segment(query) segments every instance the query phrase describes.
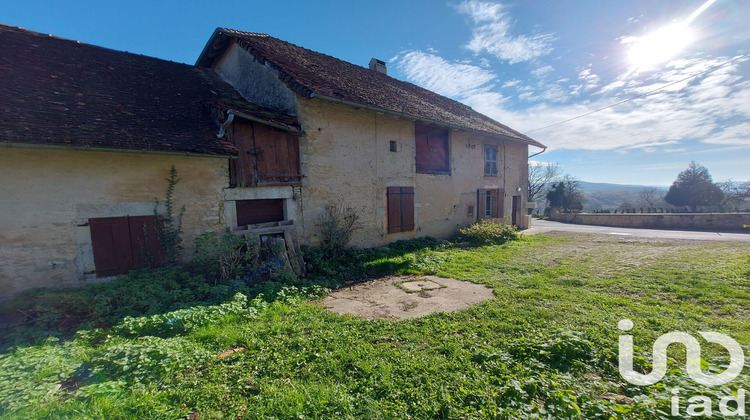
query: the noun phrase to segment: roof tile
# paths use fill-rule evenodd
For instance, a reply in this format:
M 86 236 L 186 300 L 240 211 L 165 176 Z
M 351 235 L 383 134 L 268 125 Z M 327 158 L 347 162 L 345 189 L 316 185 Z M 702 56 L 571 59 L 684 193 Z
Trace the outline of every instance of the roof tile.
M 541 143 L 472 109 L 466 105 L 415 85 L 357 65 L 277 39 L 268 35 L 223 28 L 218 28 L 198 61 L 198 65 L 210 67 L 217 54 L 212 48 L 211 41 L 219 48 L 229 40 L 236 42 L 262 63 L 271 65 L 279 71 L 279 77 L 291 89 L 304 97 L 324 96 L 409 116 L 418 119 L 481 132 L 491 136 L 499 136 L 523 142 L 538 147 L 545 147 Z
M 299 125 L 293 117 L 277 115 L 243 100 L 239 94 L 210 70 L 140 55 L 107 49 L 4 25 L 0 25 L 0 120 L 0 142 L 56 146 L 219 155 L 234 155 L 238 152 L 232 144 L 216 137 L 218 130 L 217 113 L 232 108 L 264 120 L 297 129 Z

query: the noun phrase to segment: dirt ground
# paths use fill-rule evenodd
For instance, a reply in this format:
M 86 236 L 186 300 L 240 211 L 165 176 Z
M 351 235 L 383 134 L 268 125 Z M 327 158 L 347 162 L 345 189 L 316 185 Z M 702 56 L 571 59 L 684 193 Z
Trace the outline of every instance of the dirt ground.
M 469 282 L 426 275 L 420 276 L 390 276 L 357 284 L 337 290 L 321 300 L 321 304 L 328 309 L 340 314 L 348 314 L 369 319 L 379 319 L 383 318 L 398 319 L 418 317 L 439 311 L 447 312 L 461 310 L 495 297 L 493 291 L 485 286 Z

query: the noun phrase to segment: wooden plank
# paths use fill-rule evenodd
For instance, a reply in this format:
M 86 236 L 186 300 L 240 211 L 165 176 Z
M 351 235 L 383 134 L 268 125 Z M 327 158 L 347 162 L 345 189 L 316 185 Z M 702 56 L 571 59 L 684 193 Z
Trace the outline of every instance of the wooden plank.
M 254 131 L 253 124 L 238 119 L 232 123 L 231 140 L 239 150 L 238 159 L 230 159 L 230 182 L 232 186 L 239 187 L 248 187 L 257 185 L 256 174 Z
M 89 223 L 92 242 L 92 246 L 97 277 L 105 277 L 123 274 L 127 273 L 133 266 L 133 258 L 130 237 L 130 230 L 127 217 L 114 217 L 112 218 L 95 218 L 89 219 Z
M 414 230 L 415 226 L 414 213 L 415 213 L 414 202 L 414 191 L 413 187 L 401 187 L 401 211 L 402 223 L 401 231 L 409 231 Z
M 415 126 L 415 157 L 416 171 L 420 173 L 449 174 L 450 170 L 449 147 L 449 130 L 440 127 L 427 125 L 416 121 Z
M 503 218 L 504 216 L 504 189 L 501 188 L 497 190 L 497 217 L 499 218 Z
M 159 233 L 157 225 L 157 218 L 154 214 L 150 216 L 132 216 L 128 217 L 128 222 L 129 226 L 133 259 L 133 268 L 151 268 L 163 266 L 166 262 L 166 257 L 163 252 L 159 239 Z
M 401 202 L 400 187 L 388 187 L 387 190 L 387 233 L 394 233 L 401 232 Z

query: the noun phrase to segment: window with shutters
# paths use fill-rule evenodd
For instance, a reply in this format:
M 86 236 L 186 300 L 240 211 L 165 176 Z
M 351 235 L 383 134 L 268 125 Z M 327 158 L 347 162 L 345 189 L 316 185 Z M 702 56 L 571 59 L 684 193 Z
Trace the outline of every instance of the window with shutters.
M 498 150 L 497 146 L 485 145 L 484 150 L 484 172 L 485 176 L 498 176 Z
M 481 219 L 491 219 L 503 217 L 502 210 L 502 202 L 503 194 L 501 189 L 479 189 L 477 196 L 477 217 Z
M 256 124 L 236 119 L 232 125 L 231 139 L 239 151 L 238 159 L 230 159 L 230 187 L 247 187 L 273 185 L 298 185 L 301 181 L 299 142 L 299 137 L 288 132 L 261 124 Z
M 411 231 L 415 229 L 414 216 L 414 187 L 388 187 L 387 190 L 388 228 L 387 229 L 388 233 L 393 233 Z
M 415 122 L 415 164 L 417 173 L 436 174 L 450 174 L 449 130 L 444 128 L 429 125 L 418 122 Z
M 89 222 L 96 273 L 97 277 L 105 277 L 124 274 L 133 269 L 160 267 L 165 264 L 166 260 L 159 242 L 156 216 L 124 216 L 125 217 L 91 218 Z

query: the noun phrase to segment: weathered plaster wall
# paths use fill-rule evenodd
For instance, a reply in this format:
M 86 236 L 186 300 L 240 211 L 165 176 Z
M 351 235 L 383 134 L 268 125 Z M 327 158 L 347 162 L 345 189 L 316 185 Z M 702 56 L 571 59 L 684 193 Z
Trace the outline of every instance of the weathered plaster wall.
M 249 101 L 287 114 L 294 115 L 296 111 L 296 97 L 278 77 L 274 70 L 256 61 L 253 56 L 236 44 L 232 44 L 216 65 L 214 69 L 220 76 L 237 90 L 243 97 Z
M 705 230 L 714 231 L 742 231 L 744 225 L 750 225 L 750 213 L 708 213 L 660 214 L 656 213 L 634 214 L 604 214 L 582 213 L 559 213 L 552 216 L 552 220 L 581 224 L 607 226 L 641 228 L 664 229 Z
M 278 79 L 274 70 L 258 62 L 248 53 L 235 45 L 230 48 L 214 67 L 218 74 L 251 101 L 297 115 L 306 134 L 301 140 L 302 189 L 292 195 L 302 200 L 293 202 L 285 194 L 277 193 L 275 198 L 284 198 L 287 213 L 295 214 L 301 222 L 298 231 L 307 243 L 318 243 L 317 222 L 327 204 L 343 203 L 356 209 L 361 216 L 362 228 L 352 242 L 361 246 L 374 246 L 417 236 L 449 237 L 460 227 L 476 221 L 477 189 L 503 189 L 502 210 L 505 219 L 511 221 L 512 195 L 520 195 L 517 223 L 521 228 L 528 227 L 528 218 L 523 217 L 527 185 L 527 146 L 519 143 L 494 140 L 464 131 L 451 130 L 451 175 L 415 174 L 414 120 L 314 99 L 299 98 Z M 411 186 L 415 188 L 415 231 L 387 235 L 387 201 L 386 190 L 387 186 Z M 484 143 L 497 145 L 499 152 L 499 177 L 484 177 Z M 390 152 L 389 141 L 397 141 L 397 152 Z M 468 206 L 475 206 L 473 217 L 467 216 Z M 234 214 L 229 208 L 225 214 L 230 222 Z M 245 191 L 247 197 L 254 196 L 255 192 Z
M 339 104 L 314 99 L 299 101 L 298 114 L 306 134 L 301 143 L 302 170 L 304 175 L 302 192 L 304 235 L 312 243 L 318 242 L 316 223 L 326 204 L 341 202 L 356 209 L 361 216 L 362 230 L 354 237 L 354 243 L 361 246 L 377 246 L 400 239 L 422 236 L 449 237 L 459 228 L 476 221 L 477 189 L 503 188 L 506 196 L 503 201 L 504 214 L 510 218 L 512 194 L 522 194 L 521 207 L 525 203 L 527 146 L 516 143 L 502 142 L 460 130 L 451 130 L 451 175 L 432 175 L 415 173 L 414 121 Z M 413 186 L 415 190 L 415 231 L 387 235 L 387 203 L 386 190 L 387 186 Z M 497 145 L 499 150 L 499 177 L 484 177 L 484 143 Z M 389 151 L 390 141 L 397 141 L 397 152 Z M 475 206 L 475 216 L 467 216 L 468 206 Z M 523 225 L 527 218 L 520 217 L 518 222 Z M 519 193 L 515 192 L 517 187 L 523 190 Z
M 176 207 L 186 206 L 183 220 L 185 256 L 192 254 L 193 240 L 199 233 L 224 228 L 223 189 L 228 183 L 227 159 L 178 156 L 77 151 L 2 148 L 0 152 L 0 237 L 0 299 L 30 288 L 79 286 L 95 279 L 83 274 L 94 269 L 89 228 L 85 224 L 90 217 L 112 217 L 130 215 L 153 215 L 155 198 L 164 201 L 170 169 L 174 164 L 181 180 L 176 186 L 174 195 Z

